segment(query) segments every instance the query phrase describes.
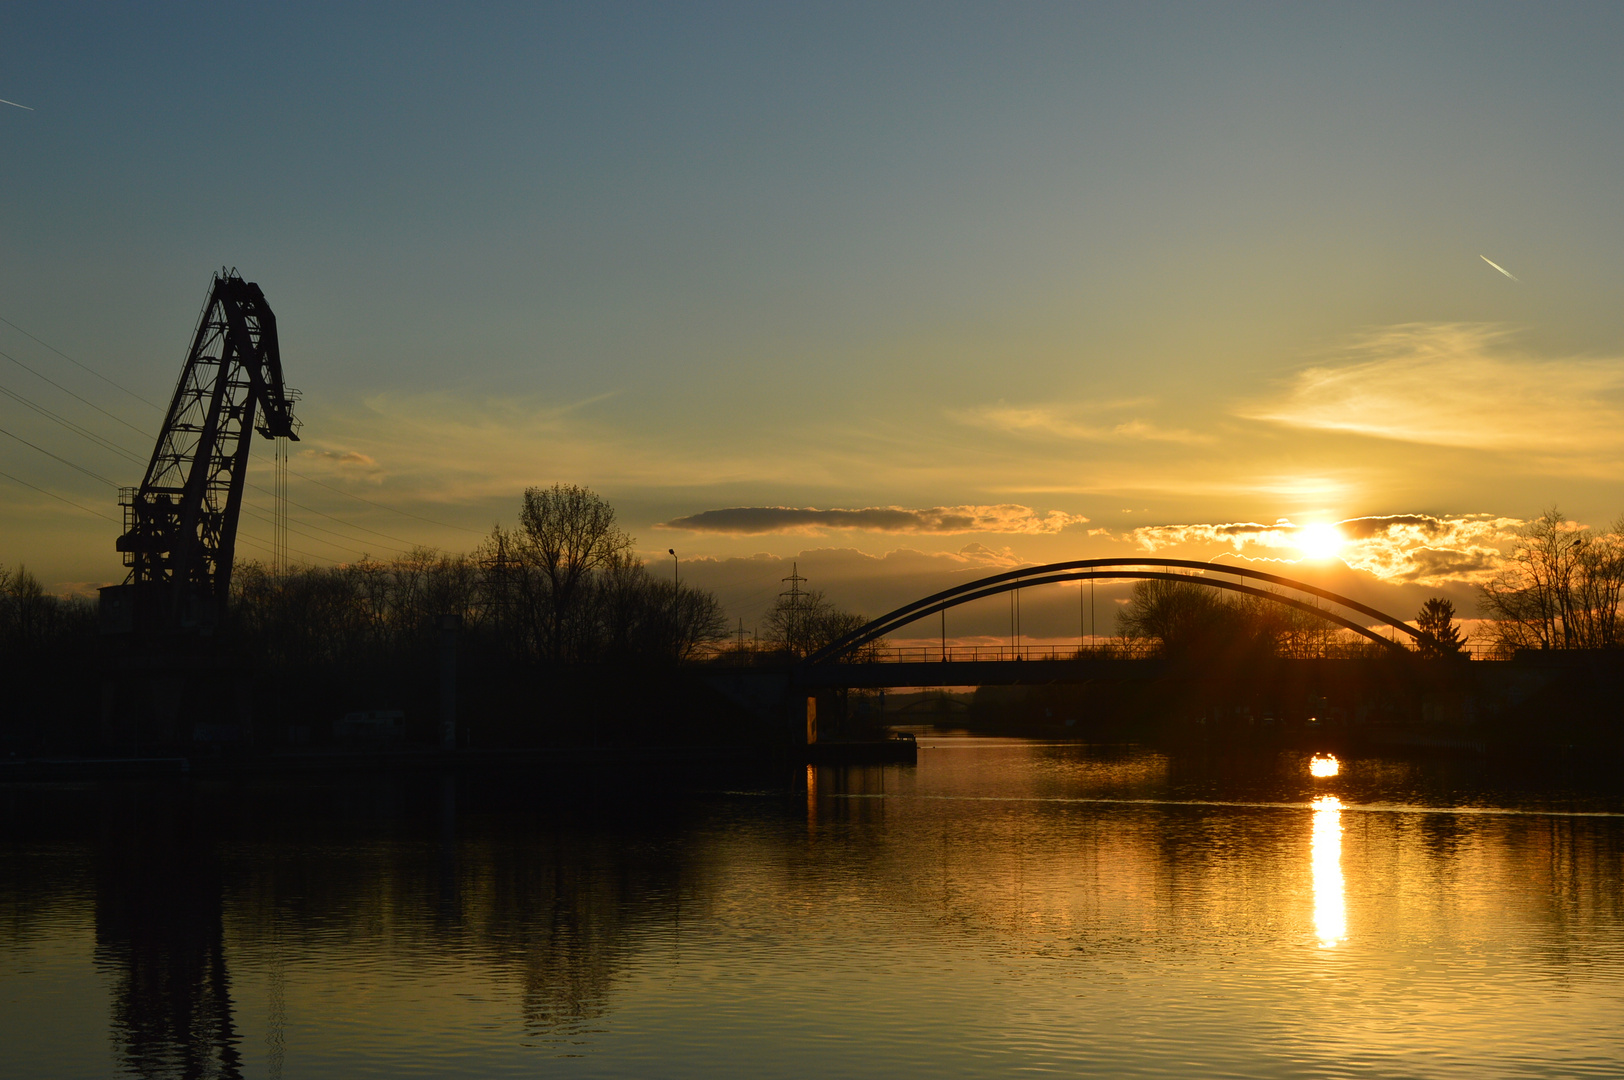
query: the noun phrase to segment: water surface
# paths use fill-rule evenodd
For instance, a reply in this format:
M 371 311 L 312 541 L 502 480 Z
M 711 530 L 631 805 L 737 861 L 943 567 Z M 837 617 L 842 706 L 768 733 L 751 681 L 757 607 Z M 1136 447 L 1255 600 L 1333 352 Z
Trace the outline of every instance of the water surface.
M 180 1076 L 991 1077 L 1023 1072 L 1109 1076 L 1624 1076 L 1624 803 L 1612 782 L 1559 765 L 1530 774 L 1478 762 L 1353 760 L 1318 778 L 1299 752 L 1171 757 L 1143 749 L 926 738 L 917 767 L 825 768 L 743 782 L 688 778 L 481 776 L 11 787 L 0 790 L 6 814 L 0 874 L 0 1075 L 22 1077 Z

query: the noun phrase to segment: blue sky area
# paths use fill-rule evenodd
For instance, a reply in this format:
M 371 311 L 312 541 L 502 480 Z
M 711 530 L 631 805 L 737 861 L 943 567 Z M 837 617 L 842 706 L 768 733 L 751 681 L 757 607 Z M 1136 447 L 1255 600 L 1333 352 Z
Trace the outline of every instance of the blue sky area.
M 136 484 L 141 468 L 28 409 L 15 394 L 146 456 L 160 419 L 156 410 L 63 360 L 32 335 L 153 402 L 167 401 L 211 272 L 226 264 L 263 287 L 278 316 L 288 380 L 303 390 L 304 439 L 294 454 L 294 499 L 329 515 L 293 545 L 318 564 L 388 554 L 412 542 L 465 551 L 534 484 L 584 483 L 606 496 L 651 558 L 671 546 L 750 623 L 793 561 L 854 608 L 996 565 L 1138 551 L 1286 560 L 1401 607 L 1437 591 L 1466 600 L 1513 525 L 1553 504 L 1597 527 L 1623 511 L 1624 275 L 1622 9 L 1614 5 L 478 5 L 13 4 L 0 7 L 0 97 L 32 108 L 0 107 L 0 318 L 0 427 L 115 483 Z M 26 563 L 62 591 L 118 580 L 114 525 L 34 489 L 115 516 L 111 487 L 9 437 L 0 445 L 0 563 Z M 1336 553 L 1295 545 L 1302 526 L 1354 521 Z M 244 538 L 265 540 L 270 526 L 247 518 Z

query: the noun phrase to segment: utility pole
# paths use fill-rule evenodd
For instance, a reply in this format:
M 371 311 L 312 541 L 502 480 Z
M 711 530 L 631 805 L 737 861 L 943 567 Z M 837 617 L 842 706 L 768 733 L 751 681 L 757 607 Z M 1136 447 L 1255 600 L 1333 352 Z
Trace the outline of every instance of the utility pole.
M 798 563 L 792 563 L 792 574 L 780 580 L 790 584 L 792 588 L 779 594 L 780 601 L 788 600 L 789 645 L 792 652 L 799 654 L 803 650 L 810 651 L 811 645 L 810 641 L 811 631 L 808 606 L 810 595 L 800 590 L 800 585 L 810 580 L 798 575 Z

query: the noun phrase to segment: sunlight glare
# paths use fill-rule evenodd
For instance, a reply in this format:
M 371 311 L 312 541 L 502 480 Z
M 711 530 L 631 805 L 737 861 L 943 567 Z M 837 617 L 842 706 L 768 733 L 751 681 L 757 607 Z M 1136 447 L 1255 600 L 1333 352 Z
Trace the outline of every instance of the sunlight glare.
M 1331 777 L 1339 774 L 1339 760 L 1333 755 L 1323 755 L 1316 754 L 1309 763 L 1309 771 L 1313 777 Z
M 1313 832 L 1311 846 L 1315 930 L 1321 948 L 1333 948 L 1346 938 L 1346 918 L 1343 877 L 1340 862 L 1341 846 L 1340 799 L 1326 794 L 1313 801 Z
M 1326 560 L 1336 557 L 1346 543 L 1346 539 L 1335 525 L 1324 523 L 1307 525 L 1298 531 L 1292 542 L 1307 560 Z

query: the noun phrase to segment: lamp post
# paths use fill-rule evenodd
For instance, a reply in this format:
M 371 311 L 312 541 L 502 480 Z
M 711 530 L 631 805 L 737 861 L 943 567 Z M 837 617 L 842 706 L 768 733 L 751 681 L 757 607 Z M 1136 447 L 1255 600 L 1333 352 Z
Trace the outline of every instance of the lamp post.
M 678 559 L 676 553 L 674 549 L 668 549 L 668 553 L 673 557 L 673 575 L 674 587 L 680 587 Z

